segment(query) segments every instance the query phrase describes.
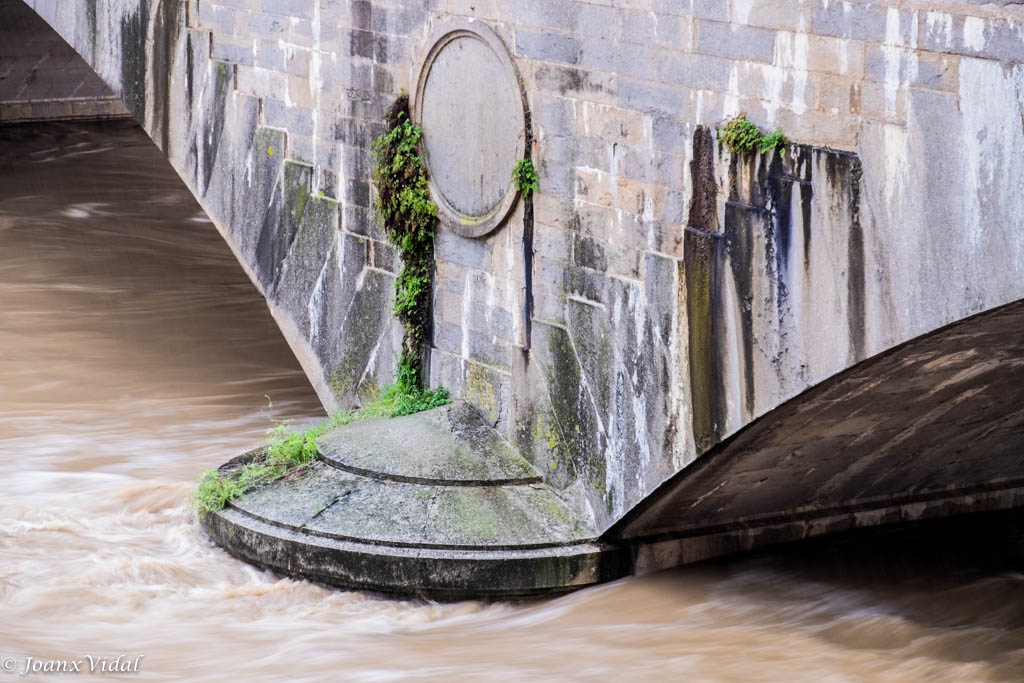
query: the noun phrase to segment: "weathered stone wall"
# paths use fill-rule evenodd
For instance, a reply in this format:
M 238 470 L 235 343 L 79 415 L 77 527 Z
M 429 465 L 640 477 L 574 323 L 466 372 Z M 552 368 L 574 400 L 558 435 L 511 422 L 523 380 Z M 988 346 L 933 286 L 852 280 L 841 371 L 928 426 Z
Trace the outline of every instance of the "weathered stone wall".
M 1024 7 L 1008 2 L 697 0 L 94 0 L 77 7 L 55 0 L 29 0 L 124 98 L 200 199 L 262 291 L 327 406 L 343 404 L 391 377 L 399 337 L 388 310 L 396 259 L 371 215 L 370 150 L 385 108 L 402 88 L 412 89 L 432 26 L 454 14 L 488 21 L 512 53 L 526 92 L 540 182 L 531 222 L 521 201 L 502 227 L 484 239 L 438 233 L 432 378 L 481 407 L 557 487 L 605 526 L 711 445 L 794 395 L 879 351 L 977 311 L 1024 297 Z M 794 145 L 781 155 L 736 159 L 716 143 L 715 125 L 741 111 L 767 131 L 779 125 Z

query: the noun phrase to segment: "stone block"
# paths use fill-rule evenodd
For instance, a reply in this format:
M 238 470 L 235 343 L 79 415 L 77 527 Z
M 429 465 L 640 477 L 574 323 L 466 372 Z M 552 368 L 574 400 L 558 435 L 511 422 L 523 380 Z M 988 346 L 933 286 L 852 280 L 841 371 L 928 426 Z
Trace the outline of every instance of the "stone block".
M 614 102 L 618 86 L 618 77 L 616 73 L 593 71 L 571 67 L 548 64 L 538 64 L 534 70 L 534 84 L 539 91 L 553 92 L 560 95 L 570 97 L 584 97 L 590 101 Z
M 639 45 L 647 47 L 654 45 L 669 47 L 676 49 L 685 49 L 684 34 L 684 20 L 677 15 L 624 9 L 619 11 L 619 31 L 618 38 L 621 43 Z
M 543 131 L 544 138 L 557 138 L 572 135 L 576 128 L 576 112 L 574 106 L 574 102 L 563 97 L 544 94 L 537 94 L 533 100 L 533 124 Z
M 261 0 L 260 7 L 264 14 L 272 14 L 287 17 L 292 17 L 310 20 L 313 18 L 313 11 L 314 5 L 320 0 Z
M 614 2 L 601 4 L 586 2 L 577 2 L 574 7 L 575 17 L 572 30 L 574 34 L 587 37 L 594 37 L 613 38 L 618 15 L 623 8 L 614 6 Z
M 811 27 L 814 33 L 820 35 L 881 43 L 886 39 L 887 17 L 885 9 L 877 5 L 848 2 L 832 2 L 818 5 L 815 9 Z
M 342 24 L 348 24 L 350 15 L 350 7 L 360 3 L 369 5 L 369 0 L 316 0 L 319 5 L 319 12 L 321 23 Z
M 343 38 L 343 43 L 345 51 L 349 56 L 373 59 L 374 54 L 375 34 L 370 31 L 355 29 L 348 32 Z
M 576 171 L 577 187 L 577 197 L 582 200 L 593 204 L 631 213 L 641 213 L 643 206 L 644 186 L 642 182 L 608 173 L 597 169 L 578 167 Z
M 662 56 L 659 65 L 658 75 L 661 82 L 683 86 L 693 89 L 724 92 L 728 86 L 730 74 L 735 63 L 729 59 L 719 56 L 700 54 L 669 53 Z M 669 111 L 679 112 L 680 105 Z M 620 82 L 620 97 L 623 87 Z
M 733 6 L 732 20 L 747 25 L 785 31 L 790 31 L 810 25 L 813 15 L 813 5 L 802 3 L 790 2 L 786 0 L 771 0 L 767 2 L 756 2 Z
M 577 134 L 586 137 L 596 137 L 608 142 L 637 146 L 648 143 L 648 123 L 650 118 L 635 110 L 583 101 L 579 104 L 580 112 L 575 121 Z
M 542 285 L 536 285 L 534 291 L 534 302 L 533 319 L 557 324 L 563 322 L 565 317 L 565 304 L 566 296 L 561 287 L 553 288 Z
M 386 8 L 377 3 L 373 8 L 370 29 L 376 33 L 403 36 L 409 36 L 421 30 L 425 25 L 427 18 L 426 8 L 421 5 L 417 8 Z
M 720 21 L 729 21 L 729 3 L 718 0 L 654 0 L 653 5 L 654 11 L 668 14 L 681 15 L 691 15 L 696 18 Z
M 434 324 L 433 336 L 433 343 L 434 347 L 442 351 L 456 355 L 460 355 L 462 351 L 463 337 L 463 331 L 460 326 L 451 324 L 446 322 L 438 322 Z
M 572 233 L 562 228 L 550 226 L 537 221 L 535 225 L 533 249 L 536 254 L 542 254 L 546 257 L 564 261 L 569 261 L 572 245 Z
M 775 48 L 775 31 L 766 29 L 728 24 L 719 22 L 699 21 L 697 28 L 697 37 L 695 51 L 705 55 L 710 55 L 734 60 L 773 63 Z
M 542 285 L 555 292 L 561 292 L 565 281 L 566 273 L 571 269 L 571 265 L 567 262 L 540 254 L 537 260 L 537 273 L 536 284 Z
M 325 87 L 329 89 L 334 88 L 346 90 L 371 90 L 373 86 L 373 73 L 372 64 L 357 60 L 348 59 L 347 63 L 336 68 L 328 69 L 322 73 Z
M 604 244 L 591 237 L 573 233 L 572 246 L 572 264 L 604 272 L 608 267 L 608 260 Z
M 552 33 L 545 33 L 527 30 L 516 30 L 515 35 L 515 52 L 517 56 L 549 62 L 569 64 L 576 64 L 579 60 L 581 47 L 577 39 L 569 35 Z
M 860 113 L 861 99 L 861 81 L 840 76 L 828 75 L 822 77 L 819 92 L 819 107 L 823 112 L 840 115 L 856 115 Z
M 287 17 L 275 14 L 246 12 L 244 16 L 244 36 L 252 38 L 258 38 L 266 40 L 277 40 L 286 39 L 290 32 L 290 21 Z
M 865 79 L 882 83 L 894 80 L 903 85 L 912 85 L 937 90 L 954 91 L 958 88 L 959 56 L 932 52 L 906 50 L 877 45 L 871 45 L 866 48 L 865 68 Z
M 316 107 L 313 85 L 308 78 L 286 74 L 286 91 L 290 102 L 296 106 L 306 107 L 311 109 Z
M 213 59 L 220 61 L 248 66 L 255 66 L 255 57 L 251 41 L 237 42 L 226 37 L 222 38 L 219 37 L 214 40 L 211 55 Z
M 215 4 L 207 0 L 200 0 L 197 6 L 197 14 L 200 27 L 212 30 L 219 35 L 231 36 L 236 34 L 236 22 L 238 14 L 237 10 L 219 3 Z
M 498 0 L 447 0 L 447 10 L 449 13 L 483 19 L 492 20 L 496 20 L 501 17 Z
M 907 89 L 903 87 L 888 87 L 884 84 L 875 82 L 861 81 L 860 89 L 859 113 L 864 117 L 894 123 L 905 123 L 907 106 Z
M 918 13 L 918 47 L 925 50 L 946 53 L 951 53 L 1019 63 L 1021 59 L 1021 22 L 1002 17 L 981 17 L 930 11 Z
M 383 64 L 393 64 L 400 65 L 412 61 L 413 48 L 410 40 L 401 37 L 390 35 L 383 36 L 377 35 L 374 42 L 373 59 L 377 62 Z
M 285 65 L 285 55 L 277 40 L 256 40 L 255 59 L 255 67 L 278 71 L 284 71 Z
M 554 196 L 541 192 L 534 197 L 535 219 L 538 225 L 545 224 L 557 229 L 567 229 L 569 225 L 574 219 L 573 200 Z
M 568 32 L 575 28 L 577 9 L 575 3 L 563 2 L 553 2 L 549 0 L 508 0 L 505 4 L 505 11 L 508 16 L 515 17 L 518 24 L 525 26 L 551 30 L 559 30 Z
M 617 74 L 621 77 L 629 77 L 649 81 L 657 80 L 657 60 L 649 47 L 642 47 L 632 44 L 619 44 L 610 39 L 595 37 L 584 39 L 581 44 L 579 64 L 590 70 L 603 71 Z
M 957 92 L 959 87 L 959 57 L 955 55 L 949 55 L 930 52 L 917 52 L 917 69 L 911 81 L 911 85 L 920 87 L 951 92 Z
M 286 127 L 290 134 L 304 136 L 314 136 L 313 123 L 313 110 L 302 107 L 292 107 L 287 109 L 287 125 Z
M 308 79 L 310 74 L 311 53 L 310 50 L 301 48 L 283 50 L 284 62 L 284 66 L 283 71 L 290 75 Z
M 256 67 L 238 66 L 235 82 L 237 90 L 261 98 L 275 98 L 281 96 L 286 88 L 287 80 L 283 74 L 277 71 Z
M 247 10 L 251 11 L 256 9 L 255 4 L 258 0 L 216 0 L 215 4 L 226 7 L 242 10 Z
M 439 261 L 449 261 L 475 270 L 488 271 L 491 263 L 491 247 L 486 242 L 471 238 L 462 237 L 448 230 L 439 230 L 435 237 L 435 259 Z
M 801 143 L 848 150 L 856 148 L 859 128 L 859 121 L 851 117 L 841 117 L 814 111 L 808 111 L 798 115 L 786 108 L 779 112 L 778 124 L 790 139 L 799 140 Z
M 512 346 L 498 339 L 489 333 L 472 330 L 464 331 L 468 345 L 469 359 L 500 370 L 510 371 L 512 360 Z
M 654 85 L 648 82 L 622 78 L 618 84 L 618 101 L 624 106 L 650 113 L 678 114 L 684 109 L 684 95 L 679 89 L 658 85 Z M 683 75 L 675 72 L 675 68 L 681 68 L 681 64 L 677 61 L 667 66 L 663 62 L 659 69 L 661 80 L 671 83 L 678 79 L 684 79 Z M 671 74 L 671 78 L 666 78 L 666 74 Z

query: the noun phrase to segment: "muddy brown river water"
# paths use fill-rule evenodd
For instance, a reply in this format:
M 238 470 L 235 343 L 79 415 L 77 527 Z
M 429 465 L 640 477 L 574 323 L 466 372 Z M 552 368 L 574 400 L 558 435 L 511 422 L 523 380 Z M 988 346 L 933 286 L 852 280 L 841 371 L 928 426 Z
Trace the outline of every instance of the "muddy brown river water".
M 196 474 L 258 444 L 274 420 L 315 420 L 323 411 L 260 299 L 212 225 L 160 155 L 134 125 L 105 123 L 0 127 L 0 584 L 0 680 L 91 680 L 90 661 L 138 661 L 138 672 L 117 675 L 122 679 L 207 681 L 580 680 L 809 681 L 1024 680 L 1024 568 L 1019 515 L 998 515 L 896 533 L 874 534 L 736 558 L 610 584 L 560 598 L 520 603 L 435 604 L 333 590 L 255 570 L 208 543 L 187 503 Z M 81 662 L 79 674 L 32 672 L 35 662 Z

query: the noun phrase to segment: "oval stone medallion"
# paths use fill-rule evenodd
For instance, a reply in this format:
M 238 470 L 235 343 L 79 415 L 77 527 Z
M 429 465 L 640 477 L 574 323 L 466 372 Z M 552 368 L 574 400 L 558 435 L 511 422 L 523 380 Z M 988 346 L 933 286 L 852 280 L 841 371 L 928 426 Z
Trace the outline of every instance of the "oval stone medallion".
M 517 160 L 524 155 L 525 119 L 522 95 L 515 70 L 507 51 L 496 34 L 479 21 L 464 20 L 450 22 L 441 27 L 421 69 L 415 102 L 415 114 L 424 131 L 424 145 L 433 196 L 439 207 L 443 223 L 461 234 L 474 237 L 488 234 L 499 225 L 514 205 L 517 193 L 509 177 Z

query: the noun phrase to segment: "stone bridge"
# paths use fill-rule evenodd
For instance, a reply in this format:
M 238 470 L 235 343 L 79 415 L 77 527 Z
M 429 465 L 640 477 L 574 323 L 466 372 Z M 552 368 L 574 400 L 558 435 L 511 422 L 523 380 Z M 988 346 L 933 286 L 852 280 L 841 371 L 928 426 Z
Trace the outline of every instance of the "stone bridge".
M 543 584 L 496 586 L 516 593 L 565 587 L 838 529 L 1020 504 L 1024 471 L 1019 385 L 1024 371 L 1024 8 L 1016 2 L 807 0 L 92 0 L 25 0 L 89 64 L 143 126 L 202 204 L 262 294 L 327 409 L 349 407 L 393 379 L 401 335 L 390 310 L 398 259 L 373 214 L 371 142 L 382 132 L 384 111 L 402 90 L 410 91 L 441 213 L 436 246 L 429 379 L 470 404 L 534 469 L 559 502 L 583 520 L 595 559 Z M 724 146 L 719 125 L 742 112 L 765 132 L 779 128 L 789 141 L 783 148 L 743 154 Z M 517 159 L 527 156 L 537 165 L 539 192 L 521 197 L 508 178 Z M 284 545 L 269 566 L 298 572 Z M 331 581 L 331 569 L 303 571 Z

